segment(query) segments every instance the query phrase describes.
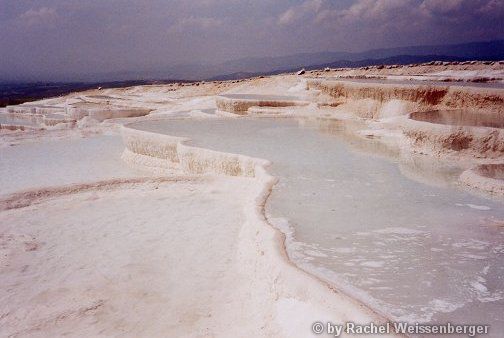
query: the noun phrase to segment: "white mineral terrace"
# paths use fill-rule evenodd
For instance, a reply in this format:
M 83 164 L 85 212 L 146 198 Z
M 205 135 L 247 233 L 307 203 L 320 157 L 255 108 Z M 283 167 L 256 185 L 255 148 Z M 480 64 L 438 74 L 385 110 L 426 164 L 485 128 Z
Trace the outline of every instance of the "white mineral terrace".
M 490 337 L 500 337 L 504 329 L 504 239 L 504 90 L 500 86 L 503 64 L 488 65 L 426 66 L 319 71 L 236 81 L 144 86 L 89 91 L 8 107 L 0 113 L 0 285 L 0 335 L 16 337 L 94 336 L 155 337 L 310 337 L 314 321 L 384 323 L 389 320 L 429 323 L 490 324 Z M 496 80 L 485 87 L 470 82 L 483 75 Z M 377 77 L 369 81 L 348 81 L 348 77 Z M 455 82 L 445 86 L 438 80 Z
M 267 203 L 268 220 L 286 234 L 288 255 L 297 265 L 329 282 L 392 319 L 416 322 L 488 322 L 496 330 L 504 330 L 504 322 L 500 313 L 504 308 L 503 254 L 504 250 L 504 229 L 496 223 L 504 218 L 502 202 L 471 195 L 453 185 L 461 169 L 419 157 L 406 160 L 398 158 L 384 159 L 376 156 L 372 144 L 344 134 L 345 125 L 334 121 L 219 119 L 207 121 L 167 120 L 132 123 L 128 128 L 192 139 L 187 144 L 218 151 L 246 155 L 271 161 L 267 171 L 279 179 Z M 193 151 L 191 158 L 176 153 L 173 159 L 184 163 L 189 169 L 199 168 L 202 172 L 220 170 L 229 174 L 254 174 L 246 170 L 233 171 L 235 167 L 247 167 L 245 159 L 224 159 L 230 163 L 225 167 L 209 160 L 209 156 Z M 422 173 L 422 167 L 429 167 L 436 175 L 447 178 L 444 186 L 428 184 L 430 173 Z M 128 129 L 123 129 L 128 145 L 132 142 Z M 352 143 L 362 143 L 359 153 L 352 149 Z M 425 177 L 422 181 L 407 173 L 412 171 Z M 135 134 L 136 146 L 142 143 L 142 134 Z M 331 133 L 321 132 L 332 124 Z

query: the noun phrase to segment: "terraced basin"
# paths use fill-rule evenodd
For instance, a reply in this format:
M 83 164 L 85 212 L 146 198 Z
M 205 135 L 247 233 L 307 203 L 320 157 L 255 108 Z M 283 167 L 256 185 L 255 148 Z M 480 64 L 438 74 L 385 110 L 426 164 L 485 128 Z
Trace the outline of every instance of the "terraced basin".
M 482 176 L 490 178 L 504 181 L 504 164 L 486 164 L 488 165 L 483 165 L 479 166 L 477 170 Z
M 279 179 L 266 205 L 268 220 L 287 235 L 286 246 L 290 259 L 298 265 L 395 320 L 421 322 L 488 323 L 496 333 L 504 331 L 504 318 L 498 314 L 504 312 L 504 229 L 504 202 L 472 195 L 456 186 L 461 169 L 420 156 L 412 161 L 423 179 L 417 179 L 410 171 L 403 175 L 401 158 L 380 158 L 373 146 L 366 151 L 363 143 L 357 152 L 353 146 L 354 140 L 345 138 L 339 125 L 279 119 L 266 120 L 246 118 L 242 119 L 182 120 L 164 120 L 135 123 L 127 126 L 135 130 L 135 146 L 140 147 L 143 141 L 142 131 L 146 132 L 143 156 L 155 147 L 156 135 L 161 134 L 191 138 L 189 145 L 270 160 L 272 164 L 267 170 Z M 437 177 L 445 177 L 444 185 L 431 184 L 425 168 L 441 173 Z M 488 168 L 489 175 L 501 176 L 501 168 Z M 214 160 L 206 159 L 208 165 L 220 166 L 218 154 Z M 176 140 L 172 140 L 172 155 L 176 158 Z
M 224 111 L 242 115 L 247 114 L 248 109 L 255 106 L 262 107 L 278 107 L 301 106 L 307 105 L 309 103 L 293 96 L 270 95 L 248 94 L 224 94 L 226 95 L 221 95 L 216 98 L 216 104 L 218 109 Z
M 497 114 L 485 113 L 467 110 L 457 109 L 459 110 L 437 110 L 421 112 L 415 112 L 410 115 L 411 119 L 424 122 L 428 122 L 438 124 L 460 126 L 489 127 L 492 128 L 504 128 L 504 117 Z

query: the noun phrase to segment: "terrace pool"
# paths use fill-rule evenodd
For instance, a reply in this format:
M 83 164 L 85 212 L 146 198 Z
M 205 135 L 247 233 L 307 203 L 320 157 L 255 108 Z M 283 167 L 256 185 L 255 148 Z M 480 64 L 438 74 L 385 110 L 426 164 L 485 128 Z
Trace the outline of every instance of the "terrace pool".
M 191 138 L 190 144 L 216 150 L 243 154 L 270 160 L 272 164 L 268 171 L 279 179 L 266 205 L 267 219 L 287 235 L 286 245 L 290 259 L 303 269 L 325 280 L 394 320 L 434 323 L 438 322 L 491 324 L 491 337 L 504 332 L 504 201 L 475 196 L 457 187 L 456 182 L 461 169 L 423 156 L 401 159 L 374 142 L 352 137 L 344 123 L 324 120 L 262 119 L 241 118 L 235 119 L 145 121 L 129 125 L 136 129 Z
M 496 114 L 484 114 L 468 110 L 457 109 L 459 110 L 439 110 L 420 112 L 415 112 L 410 114 L 410 118 L 414 120 L 439 124 L 459 126 L 491 127 L 492 128 L 504 128 L 504 119 Z

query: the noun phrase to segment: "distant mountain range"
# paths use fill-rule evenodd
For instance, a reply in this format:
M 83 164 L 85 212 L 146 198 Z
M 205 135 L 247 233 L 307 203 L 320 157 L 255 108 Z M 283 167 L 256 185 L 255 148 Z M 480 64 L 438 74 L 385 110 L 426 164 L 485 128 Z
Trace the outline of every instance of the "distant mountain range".
M 381 64 L 404 64 L 425 62 L 437 60 L 444 61 L 483 60 L 504 60 L 504 40 L 495 40 L 491 41 L 444 45 L 435 45 L 413 46 L 370 50 L 356 53 L 346 52 L 333 52 L 303 53 L 285 56 L 273 57 L 257 57 L 243 58 L 215 64 L 185 64 L 167 67 L 160 69 L 138 69 L 119 72 L 75 74 L 66 76 L 60 79 L 60 82 L 77 82 L 98 83 L 118 81 L 149 81 L 182 79 L 191 81 L 206 80 L 218 80 L 244 78 L 263 74 L 266 75 L 292 71 L 300 68 L 313 69 L 328 67 L 356 67 Z
M 339 61 L 302 67 L 309 70 L 323 69 L 327 67 L 332 68 L 355 68 L 367 66 L 382 65 L 403 65 L 421 63 L 432 61 L 460 61 L 471 60 L 474 58 L 467 58 L 451 56 L 429 55 L 420 56 L 414 55 L 400 55 L 381 59 L 368 59 L 356 61 L 343 60 Z M 282 73 L 298 71 L 300 67 L 299 66 L 288 69 L 280 69 L 268 72 L 240 72 L 217 76 L 209 79 L 210 80 L 231 80 L 254 77 L 261 75 L 274 75 Z
M 357 67 L 374 65 L 407 64 L 433 61 L 498 60 L 504 60 L 504 40 L 447 45 L 416 46 L 384 49 L 376 49 L 357 53 L 335 52 L 305 53 L 278 57 L 244 58 L 214 65 L 179 65 L 162 70 L 115 72 L 117 73 L 95 74 L 85 78 L 79 77 L 79 81 L 54 83 L 0 83 L 0 107 L 10 104 L 14 104 L 54 96 L 62 95 L 74 91 L 84 90 L 100 86 L 104 88 L 113 87 L 120 87 L 145 84 L 180 82 L 204 80 L 231 80 L 261 75 L 269 75 L 294 71 L 303 67 L 309 70 L 314 69 L 349 67 Z M 183 81 L 174 79 L 184 79 Z
M 327 67 L 356 67 L 380 64 L 404 64 L 426 62 L 435 60 L 446 61 L 479 60 L 504 60 L 504 40 L 492 40 L 494 41 L 465 43 L 461 44 L 416 46 L 382 49 L 375 49 L 357 53 L 343 52 L 331 52 L 305 53 L 276 57 L 244 58 L 217 64 L 203 65 L 180 65 L 167 68 L 163 70 L 155 70 L 136 72 L 125 72 L 104 74 L 103 80 L 149 79 L 168 79 L 181 78 L 189 80 L 216 79 L 229 79 L 242 78 L 262 74 L 274 74 L 301 68 L 313 69 Z
M 234 68 L 235 72 L 228 72 L 228 75 L 216 75 L 213 79 L 231 79 L 235 77 L 247 77 L 262 74 L 275 74 L 287 71 L 292 71 L 303 67 L 307 69 L 321 69 L 327 67 L 333 68 L 346 67 L 358 67 L 375 65 L 406 64 L 419 63 L 433 61 L 449 61 L 482 60 L 494 61 L 499 60 L 504 60 L 504 40 L 496 40 L 494 41 L 467 43 L 463 44 L 445 45 L 414 46 L 386 49 L 376 49 L 358 53 L 336 52 L 330 52 L 299 54 L 284 57 L 266 58 L 252 58 L 236 60 L 220 65 L 221 67 Z M 222 70 L 220 74 L 226 74 Z
M 352 67 L 379 64 L 380 62 L 405 64 L 408 63 L 423 62 L 435 60 L 460 60 L 464 59 L 489 60 L 497 60 L 504 59 L 504 40 L 496 40 L 498 41 L 480 42 L 451 45 L 415 46 L 385 49 L 377 49 L 357 53 L 339 52 L 330 52 L 297 54 L 283 57 L 263 58 L 249 58 L 228 62 L 219 66 L 223 68 L 232 69 L 230 73 L 237 72 L 267 72 L 304 67 L 308 69 L 313 69 L 324 66 L 337 67 Z

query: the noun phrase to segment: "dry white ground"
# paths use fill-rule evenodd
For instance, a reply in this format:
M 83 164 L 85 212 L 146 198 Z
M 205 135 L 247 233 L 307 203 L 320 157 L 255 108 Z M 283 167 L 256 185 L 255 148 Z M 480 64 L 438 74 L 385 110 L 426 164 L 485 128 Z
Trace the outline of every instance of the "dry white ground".
M 0 214 L 2 229 L 0 240 L 2 286 L 0 290 L 1 308 L 0 320 L 2 336 L 75 336 L 90 337 L 103 336 L 158 337 L 209 336 L 232 332 L 239 322 L 245 330 L 255 330 L 247 324 L 242 307 L 247 304 L 240 286 L 244 278 L 237 273 L 237 240 L 244 218 L 242 207 L 250 181 L 238 179 L 229 180 L 176 180 L 163 182 L 126 184 L 45 199 L 27 207 L 5 211 Z

